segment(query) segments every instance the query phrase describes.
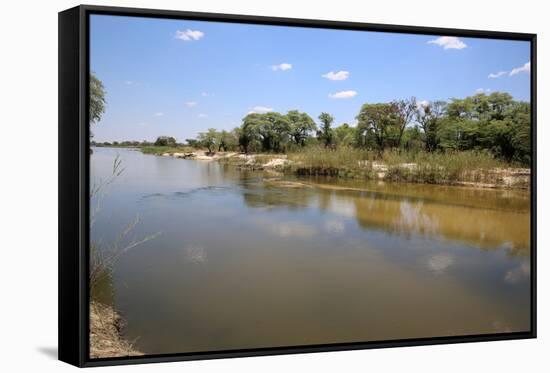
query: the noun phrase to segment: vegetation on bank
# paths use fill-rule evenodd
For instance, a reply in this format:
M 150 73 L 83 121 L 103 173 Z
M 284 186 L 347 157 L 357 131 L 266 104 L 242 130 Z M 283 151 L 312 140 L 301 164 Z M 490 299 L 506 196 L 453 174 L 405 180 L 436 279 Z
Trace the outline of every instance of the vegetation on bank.
M 486 187 L 528 188 L 529 184 L 530 170 L 523 168 L 518 164 L 505 162 L 485 152 L 473 151 L 434 153 L 420 151 L 415 153 L 389 149 L 381 153 L 346 147 L 329 150 L 321 146 L 305 147 L 301 150 L 283 155 L 274 153 L 221 158 L 221 161 L 230 163 L 240 168 L 256 170 L 270 169 L 285 173 L 303 176 L 328 176 L 333 177 L 420 183 L 479 186 Z

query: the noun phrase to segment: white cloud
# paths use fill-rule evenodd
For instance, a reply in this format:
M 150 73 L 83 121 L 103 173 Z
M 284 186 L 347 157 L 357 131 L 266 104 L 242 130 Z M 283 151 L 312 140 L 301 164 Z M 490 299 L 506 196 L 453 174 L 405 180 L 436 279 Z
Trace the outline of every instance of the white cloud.
M 429 44 L 435 44 L 440 46 L 444 49 L 463 49 L 467 47 L 467 43 L 466 45 L 460 38 L 452 36 L 444 36 L 428 41 Z
M 195 101 L 190 101 L 183 103 L 188 107 L 193 107 L 197 106 L 198 103 Z
M 505 71 L 500 71 L 496 73 L 490 73 L 488 76 L 488 78 L 493 78 L 491 79 L 498 78 L 499 78 L 507 74 L 507 72 Z
M 157 112 L 153 115 L 158 116 L 162 116 L 165 114 L 162 112 Z
M 128 85 L 132 85 L 136 84 L 136 82 L 131 80 L 129 80 L 125 81 L 125 84 Z
M 201 113 L 199 114 L 198 115 L 199 118 L 204 118 L 208 117 L 208 115 L 203 113 Z
M 206 92 L 202 92 L 201 95 L 203 97 L 207 97 L 210 95 Z
M 500 71 L 496 73 L 490 73 L 487 78 L 499 78 L 506 75 L 511 76 L 513 76 L 517 74 L 525 72 L 526 73 L 530 73 L 531 67 L 530 61 L 529 61 L 522 66 L 514 68 L 510 71 Z
M 277 65 L 272 65 L 271 68 L 273 71 L 277 71 L 279 70 L 284 71 L 292 69 L 292 64 L 286 63 L 282 63 Z
M 523 66 L 512 69 L 509 74 L 511 76 L 518 74 L 523 72 L 530 73 L 531 67 L 531 66 L 530 62 L 528 62 L 523 65 Z
M 251 111 L 248 112 L 248 114 L 255 113 L 265 113 L 273 111 L 273 108 L 262 106 L 254 106 Z
M 340 91 L 329 95 L 330 98 L 339 99 L 346 99 L 354 97 L 357 95 L 357 92 L 353 90 L 349 90 L 345 91 Z
M 181 30 L 176 31 L 176 38 L 184 41 L 188 41 L 199 40 L 203 38 L 205 34 L 203 32 L 196 30 L 186 29 L 188 30 L 180 31 Z
M 348 71 L 341 71 L 335 72 L 331 71 L 321 76 L 327 79 L 335 81 L 347 80 L 350 74 Z

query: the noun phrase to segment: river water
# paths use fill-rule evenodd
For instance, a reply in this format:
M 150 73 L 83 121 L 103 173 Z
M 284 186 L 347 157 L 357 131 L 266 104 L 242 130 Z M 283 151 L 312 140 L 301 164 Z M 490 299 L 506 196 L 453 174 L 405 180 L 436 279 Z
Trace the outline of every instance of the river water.
M 530 329 L 530 196 L 526 191 L 482 190 L 454 187 L 313 179 L 298 179 L 238 170 L 216 162 L 186 160 L 148 155 L 130 149 L 96 148 L 91 156 L 91 182 L 108 179 L 118 153 L 125 171 L 102 192 L 91 231 L 91 241 L 106 253 L 115 245 L 121 247 L 158 233 L 154 238 L 123 253 L 115 264 L 110 300 L 128 323 L 123 334 L 140 350 L 148 354 L 173 353 L 382 340 L 524 331 Z M 119 235 L 138 217 L 139 221 L 123 239 Z

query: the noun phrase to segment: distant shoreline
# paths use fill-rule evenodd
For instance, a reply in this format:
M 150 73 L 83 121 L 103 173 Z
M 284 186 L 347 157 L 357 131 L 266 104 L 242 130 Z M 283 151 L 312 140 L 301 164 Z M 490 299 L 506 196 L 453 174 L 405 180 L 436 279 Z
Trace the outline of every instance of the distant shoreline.
M 413 162 L 399 162 L 391 164 L 382 161 L 364 161 L 358 160 L 352 165 L 330 165 L 329 160 L 301 159 L 302 153 L 278 154 L 227 152 L 222 151 L 209 153 L 205 150 L 199 150 L 184 146 L 180 147 L 168 147 L 102 146 L 108 148 L 132 149 L 146 154 L 183 159 L 202 161 L 217 161 L 232 165 L 238 169 L 245 170 L 265 171 L 274 173 L 304 176 L 327 176 L 341 178 L 415 183 L 434 184 L 489 189 L 529 189 L 531 169 L 516 167 L 468 168 L 449 176 L 445 168 L 454 166 L 434 164 L 421 164 Z M 339 153 L 329 150 L 320 150 L 320 156 L 336 157 Z

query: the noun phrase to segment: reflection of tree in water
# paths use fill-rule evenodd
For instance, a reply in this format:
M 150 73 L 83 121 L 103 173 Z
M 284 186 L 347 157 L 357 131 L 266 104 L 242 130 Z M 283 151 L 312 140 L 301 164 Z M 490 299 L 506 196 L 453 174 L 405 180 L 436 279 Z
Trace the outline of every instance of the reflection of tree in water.
M 400 215 L 394 223 L 399 230 L 408 234 L 421 234 L 429 236 L 436 236 L 439 231 L 439 221 L 437 217 L 431 216 L 423 212 L 423 207 L 424 203 L 421 201 L 413 203 L 405 199 L 400 202 Z
M 385 198 L 380 194 L 372 194 L 365 198 L 353 198 L 356 210 L 356 218 L 360 226 L 369 229 L 375 228 L 405 235 L 420 235 L 431 238 L 442 238 L 459 241 L 486 249 L 493 249 L 501 247 L 507 247 L 513 255 L 528 255 L 530 244 L 529 239 L 530 235 L 529 214 L 512 211 L 503 211 L 481 208 L 448 205 L 441 203 L 427 203 L 420 199 L 405 199 Z
M 377 229 L 409 237 L 414 235 L 434 239 L 454 240 L 485 249 L 507 248 L 512 255 L 529 255 L 530 243 L 530 228 L 528 202 L 521 195 L 517 199 L 515 194 L 507 195 L 505 191 L 490 193 L 484 191 L 456 188 L 436 188 L 423 190 L 414 186 L 404 186 L 402 190 L 393 185 L 379 190 L 333 190 L 306 186 L 298 187 L 284 187 L 276 183 L 264 182 L 261 178 L 242 183 L 244 201 L 248 207 L 259 208 L 285 208 L 292 210 L 315 206 L 321 210 L 356 219 L 360 227 L 371 230 Z

